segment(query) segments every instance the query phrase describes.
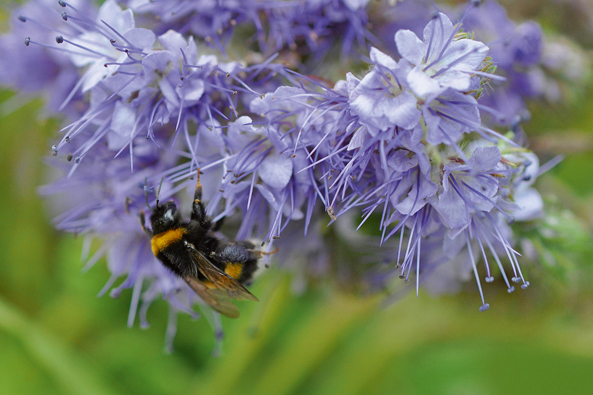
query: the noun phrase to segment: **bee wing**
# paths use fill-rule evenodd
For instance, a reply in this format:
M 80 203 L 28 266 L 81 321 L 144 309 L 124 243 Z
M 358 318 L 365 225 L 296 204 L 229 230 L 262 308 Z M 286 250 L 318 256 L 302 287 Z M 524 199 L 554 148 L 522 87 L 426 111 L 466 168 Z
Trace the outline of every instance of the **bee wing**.
M 225 291 L 229 297 L 238 300 L 246 300 L 259 301 L 257 297 L 256 297 L 239 282 L 235 279 L 215 266 L 203 253 L 199 251 L 191 244 L 186 242 L 186 244 L 189 248 L 192 260 L 196 265 L 201 273 L 210 281 L 211 281 L 218 290 Z
M 228 298 L 225 293 L 217 289 L 209 289 L 202 281 L 190 276 L 186 276 L 184 279 L 189 286 L 195 291 L 198 296 L 212 308 L 222 314 L 231 318 L 238 318 L 240 315 L 240 311 Z

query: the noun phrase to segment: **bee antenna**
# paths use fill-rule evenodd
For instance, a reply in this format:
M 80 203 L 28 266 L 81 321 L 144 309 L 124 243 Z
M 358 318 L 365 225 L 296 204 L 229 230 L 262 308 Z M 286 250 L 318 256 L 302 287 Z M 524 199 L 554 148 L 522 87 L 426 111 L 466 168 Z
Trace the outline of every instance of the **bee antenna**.
M 156 208 L 158 208 L 160 195 L 161 190 L 164 178 L 165 177 L 163 177 L 160 182 L 159 187 L 157 192 L 156 203 Z

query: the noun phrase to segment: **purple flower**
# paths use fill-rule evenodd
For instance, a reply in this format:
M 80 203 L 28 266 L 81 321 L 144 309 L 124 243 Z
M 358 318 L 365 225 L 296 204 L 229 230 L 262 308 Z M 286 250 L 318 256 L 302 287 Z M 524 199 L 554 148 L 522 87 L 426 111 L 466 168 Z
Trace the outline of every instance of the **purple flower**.
M 373 47 L 370 56 L 373 69 L 360 80 L 350 74 L 331 89 L 313 79 L 299 77 L 299 87 L 281 87 L 261 100 L 252 101 L 251 110 L 266 119 L 268 130 L 280 131 L 284 143 L 282 152 L 303 153 L 310 164 L 302 169 L 309 171 L 315 191 L 333 222 L 349 211 L 362 208 L 362 225 L 373 215 L 378 215 L 382 243 L 392 244 L 391 237 L 398 235 L 396 267 L 400 277 L 406 280 L 415 272 L 417 288 L 422 273 L 429 274 L 442 264 L 450 264 L 465 248 L 482 297 L 482 310 L 487 309 L 480 282 L 478 263 L 480 255 L 473 253 L 476 246 L 482 253 L 488 283 L 493 280 L 485 251 L 490 249 L 510 290 L 512 290 L 496 248 L 501 249 L 511 264 L 513 281 L 521 281 L 527 287 L 501 219 L 512 220 L 510 212 L 521 212 L 514 200 L 514 190 L 520 191 L 524 182 L 516 176 L 529 163 L 523 156 L 509 153 L 518 150 L 512 141 L 483 126 L 480 119 L 478 99 L 473 95 L 490 74 L 484 73 L 487 47 L 458 33 L 446 16 L 440 14 L 425 27 L 424 43 L 408 30 L 396 33 L 397 45 L 404 58 L 398 62 Z M 259 162 L 255 159 L 248 171 L 255 172 Z M 442 240 L 422 246 L 427 238 Z M 432 255 L 446 258 L 431 262 Z M 251 150 L 253 159 L 258 155 Z
M 69 60 L 69 50 L 54 51 L 47 47 L 55 45 L 55 36 L 76 34 L 76 29 L 63 23 L 54 0 L 36 0 L 14 10 L 10 23 L 10 32 L 0 37 L 0 66 L 3 71 L 0 76 L 0 84 L 19 90 L 19 96 L 37 94 L 44 96 L 46 108 L 46 116 L 50 116 L 56 113 L 76 83 L 78 78 L 75 67 Z M 85 0 L 73 1 L 75 6 L 91 17 L 98 12 L 91 3 Z M 78 117 L 82 104 L 78 95 L 76 105 L 72 105 L 63 109 L 69 115 Z M 37 46 L 36 50 L 24 47 L 23 43 L 31 47 Z
M 256 26 L 261 33 L 262 26 L 258 16 L 258 11 L 262 6 L 260 2 L 252 1 L 224 0 L 196 0 L 192 1 L 176 0 L 160 1 L 138 0 L 128 0 L 127 4 L 130 9 L 146 18 L 145 25 L 150 25 L 151 29 L 159 34 L 163 33 L 169 30 L 174 30 L 181 34 L 191 34 L 204 39 L 223 53 L 236 25 L 243 23 L 250 23 Z
M 499 182 L 496 177 L 500 177 L 505 175 L 498 176 L 497 167 L 501 160 L 501 155 L 498 147 L 479 147 L 472 152 L 467 163 L 455 156 L 447 158 L 447 163 L 442 166 L 442 191 L 432 204 L 440 216 L 442 222 L 450 230 L 449 235 L 452 239 L 469 226 L 472 216 L 479 211 L 490 212 L 498 200 Z
M 170 328 L 167 341 L 169 346 L 174 330 L 175 314 L 182 311 L 197 316 L 190 308 L 196 303 L 206 306 L 198 296 L 157 261 L 140 226 L 137 213 L 144 207 L 147 194 L 153 202 L 156 186 L 163 180 L 161 199 L 172 197 L 196 182 L 187 178 L 195 174 L 198 167 L 204 172 L 205 198 L 211 201 L 210 210 L 217 210 L 214 190 L 220 183 L 223 164 L 234 159 L 235 150 L 229 142 L 235 136 L 221 124 L 237 116 L 243 101 L 260 95 L 246 84 L 258 80 L 252 85 L 268 86 L 282 68 L 266 62 L 247 68 L 236 62 L 220 63 L 215 55 L 199 55 L 195 41 L 171 30 L 157 37 L 151 30 L 137 27 L 131 10 L 123 10 L 112 0 L 107 0 L 99 10 L 97 19 L 92 19 L 70 4 L 62 3 L 66 9 L 59 20 L 75 27 L 69 35 L 59 35 L 53 47 L 58 54 L 65 48 L 71 67 L 79 69 L 82 75 L 62 105 L 68 105 L 73 97 L 86 97 L 85 110 L 62 129 L 63 137 L 52 149 L 57 157 L 52 162 L 64 172 L 65 177 L 42 189 L 44 194 L 61 194 L 61 208 L 55 223 L 59 229 L 80 234 L 99 235 L 105 239 L 99 254 L 89 260 L 89 267 L 104 253 L 113 276 L 100 294 L 106 293 L 121 275 L 127 278 L 110 294 L 117 297 L 125 288 L 133 288 L 133 299 L 128 323 L 131 327 L 138 312 L 143 326 L 147 325 L 145 315 L 149 304 L 160 295 L 171 305 Z M 221 332 L 218 316 L 208 309 L 204 309 L 220 340 Z M 277 173 L 267 174 L 264 170 L 261 178 L 278 189 Z M 143 292 L 143 284 L 150 287 Z M 141 298 L 144 304 L 138 308 Z
M 270 48 L 280 50 L 287 46 L 302 59 L 310 58 L 305 62 L 316 68 L 332 49 L 341 44 L 341 55 L 343 59 L 350 57 L 356 47 L 365 49 L 365 41 L 374 39 L 367 29 L 368 18 L 365 9 L 370 0 L 308 0 L 301 2 L 277 2 L 272 0 L 267 2 L 264 1 L 269 31 L 266 44 L 263 49 Z M 306 46 L 299 45 L 302 41 Z
M 405 129 L 411 129 L 418 124 L 420 113 L 417 107 L 417 100 L 413 93 L 407 89 L 407 77 L 410 70 L 405 63 L 403 66 L 397 64 L 393 59 L 372 47 L 369 59 L 375 64 L 375 68 L 360 81 L 351 74 L 347 74 L 350 100 L 351 113 L 359 117 L 359 122 L 366 127 L 369 132 L 374 135 L 380 131 L 384 131 L 393 127 L 394 125 Z
M 189 200 L 187 189 L 192 189 L 197 171 L 203 172 L 204 198 L 208 202 L 207 213 L 215 220 L 241 213 L 236 239 L 261 238 L 269 251 L 276 245 L 302 279 L 334 271 L 339 278 L 367 277 L 368 270 L 345 264 L 335 271 L 329 258 L 343 252 L 320 241 L 329 236 L 364 253 L 364 259 L 383 263 L 369 286 L 391 288 L 395 276 L 437 290 L 451 289 L 474 273 L 482 301 L 481 311 L 487 309 L 480 279 L 495 280 L 489 266 L 496 263 L 511 293 L 513 282 L 529 285 L 522 275 L 509 224 L 515 220 L 531 220 L 541 214 L 542 198 L 531 186 L 538 173 L 537 157 L 516 143 L 511 132 L 503 136 L 483 124 L 482 115 L 517 111 L 524 96 L 537 95 L 541 42 L 539 27 L 529 23 L 516 27 L 494 5 L 486 5 L 502 23 L 487 27 L 499 33 L 487 46 L 467 33 L 468 25 L 455 24 L 442 12 L 427 20 L 421 38 L 408 29 L 389 36 L 401 56 L 398 60 L 374 47 L 369 50 L 369 71 L 364 75 L 347 74 L 335 84 L 305 72 L 330 65 L 326 61 L 334 44 L 340 44 L 343 57 L 375 40 L 368 30 L 365 0 L 322 0 L 299 2 L 254 1 L 128 1 L 128 10 L 109 0 L 94 14 L 62 1 L 57 20 L 69 29 L 39 33 L 58 42 L 51 45 L 69 78 L 80 75 L 60 104 L 63 109 L 76 107 L 54 148 L 53 162 L 66 176 L 42 190 L 48 194 L 61 194 L 57 227 L 66 231 L 105 238 L 105 244 L 87 267 L 105 253 L 112 276 L 101 293 L 107 292 L 122 275 L 126 279 L 111 291 L 113 297 L 132 287 L 131 326 L 138 313 L 142 326 L 146 326 L 146 309 L 160 295 L 171 304 L 169 340 L 174 333 L 175 314 L 180 311 L 195 315 L 191 308 L 202 300 L 155 259 L 137 218 L 141 209 L 154 200 L 156 185 L 163 184 L 161 199 Z M 240 53 L 248 53 L 244 59 L 234 59 L 231 35 L 236 25 L 253 37 L 241 41 Z M 492 75 L 492 61 L 505 71 L 507 84 L 489 94 L 487 85 L 501 78 Z M 288 71 L 273 61 L 292 54 L 299 71 Z M 494 110 L 484 105 L 485 100 L 501 99 L 508 92 L 513 98 Z M 223 64 L 201 40 L 232 58 Z M 218 315 L 204 309 L 220 340 Z M 470 21 L 475 12 L 466 8 L 460 21 Z M 34 89 L 45 87 L 50 77 L 42 75 Z M 320 229 L 328 223 L 337 230 L 330 236 Z M 39 39 L 29 39 L 27 51 L 35 51 Z M 373 227 L 372 236 L 355 232 L 362 227 Z M 306 253 L 310 261 L 294 259 L 296 253 Z M 505 48 L 497 38 L 512 37 Z M 280 55 L 265 56 L 271 49 L 282 51 Z M 143 13 L 138 21 L 133 12 Z M 499 50 L 489 54 L 489 46 Z
M 518 25 L 509 20 L 504 8 L 494 1 L 488 1 L 467 14 L 464 23 L 467 30 L 475 33 L 477 39 L 488 42 L 491 49 L 489 55 L 497 68 L 497 72 L 506 77 L 506 81 L 493 84 L 493 91 L 486 90 L 484 103 L 500 113 L 492 119 L 496 123 L 508 125 L 521 118 L 525 108 L 524 97 L 537 97 L 543 93 L 544 79 L 538 76 L 535 67 L 539 64 L 543 47 L 543 34 L 539 25 L 531 21 Z
M 227 146 L 228 154 L 224 167 L 224 174 L 219 192 L 214 197 L 211 204 L 212 208 L 221 198 L 225 198 L 225 209 L 220 215 L 231 215 L 238 206 L 243 214 L 243 220 L 237 236 L 240 239 L 255 235 L 272 244 L 291 220 L 301 220 L 305 215 L 303 206 L 308 199 L 308 205 L 315 204 L 316 195 L 311 178 L 305 169 L 307 163 L 303 153 L 294 154 L 288 149 L 291 139 L 284 139 L 278 130 L 272 127 L 254 127 L 250 118 L 245 116 L 230 124 L 227 136 L 230 142 Z M 307 222 L 311 220 L 312 210 L 307 210 Z M 257 97 L 254 102 L 263 101 Z
M 488 47 L 480 42 L 465 38 L 458 39 L 456 35 L 459 29 L 454 27 L 448 17 L 440 12 L 438 17 L 429 22 L 423 33 L 424 41 L 420 40 L 414 33 L 408 30 L 401 30 L 396 33 L 395 38 L 399 53 L 414 67 L 410 72 L 407 79 L 413 92 L 420 97 L 426 97 L 430 95 L 438 95 L 448 88 L 460 91 L 466 91 L 470 88 L 471 74 L 477 70 L 484 60 L 488 51 Z

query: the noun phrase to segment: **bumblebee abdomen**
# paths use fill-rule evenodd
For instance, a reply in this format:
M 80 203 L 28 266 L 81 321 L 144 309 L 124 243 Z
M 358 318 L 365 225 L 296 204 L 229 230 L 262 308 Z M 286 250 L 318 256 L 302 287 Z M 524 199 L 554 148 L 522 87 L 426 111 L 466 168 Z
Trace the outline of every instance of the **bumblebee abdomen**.
M 224 272 L 233 278 L 239 280 L 241 277 L 243 270 L 243 264 L 241 263 L 237 263 L 227 262 L 224 269 Z
M 153 236 L 151 243 L 152 251 L 155 256 L 158 256 L 160 252 L 166 249 L 172 245 L 182 240 L 183 236 L 186 232 L 186 229 L 182 228 L 173 228 Z
M 225 262 L 224 271 L 226 274 L 235 279 L 241 283 L 245 283 L 252 279 L 253 274 L 257 268 L 257 260 L 253 259 L 250 259 L 244 262 Z

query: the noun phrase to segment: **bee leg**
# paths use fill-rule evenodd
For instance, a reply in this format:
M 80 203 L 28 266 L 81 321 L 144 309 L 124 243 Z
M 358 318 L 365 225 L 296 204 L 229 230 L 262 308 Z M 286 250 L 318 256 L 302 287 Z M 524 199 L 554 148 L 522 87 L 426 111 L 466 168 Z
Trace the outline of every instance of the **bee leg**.
M 143 210 L 140 210 L 140 214 L 139 214 L 141 226 L 146 235 L 150 238 L 154 237 L 153 236 L 152 232 L 151 232 L 146 228 L 145 223 L 145 214 Z
M 224 223 L 226 217 L 222 217 L 221 219 L 217 221 L 213 224 L 212 231 L 216 232 L 220 230 Z
M 247 251 L 258 259 L 265 255 L 272 255 L 276 253 L 279 249 L 278 247 L 272 251 L 268 252 L 262 251 L 261 250 L 249 249 Z
M 206 222 L 206 217 L 205 208 L 202 202 L 202 191 L 203 193 L 202 185 L 200 181 L 200 175 L 201 173 L 199 169 L 197 169 L 197 181 L 194 193 L 194 200 L 192 206 L 192 210 L 191 219 L 202 223 Z

